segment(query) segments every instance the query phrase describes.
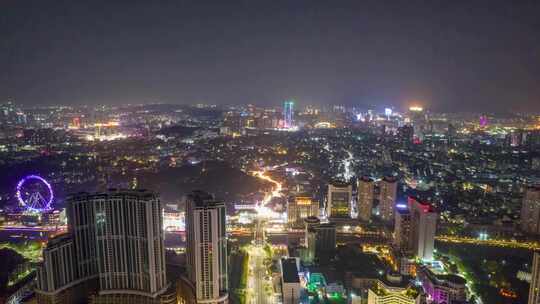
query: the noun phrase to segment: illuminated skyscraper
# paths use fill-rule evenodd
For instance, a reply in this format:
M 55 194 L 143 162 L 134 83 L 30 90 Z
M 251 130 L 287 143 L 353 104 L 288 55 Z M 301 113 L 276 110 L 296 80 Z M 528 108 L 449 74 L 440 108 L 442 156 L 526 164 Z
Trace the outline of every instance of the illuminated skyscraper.
M 300 227 L 304 224 L 303 220 L 307 218 L 312 216 L 316 217 L 319 216 L 319 202 L 311 197 L 307 195 L 299 195 L 290 197 L 287 203 L 287 210 L 288 222 L 290 226 L 296 227 Z
M 374 197 L 374 181 L 370 177 L 364 176 L 358 180 L 358 188 L 357 209 L 359 218 L 364 221 L 369 221 L 371 217 Z
M 283 107 L 283 114 L 284 128 L 292 128 L 294 125 L 294 100 L 288 100 L 284 102 Z
M 80 281 L 77 274 L 75 252 L 73 246 L 73 240 L 68 233 L 50 239 L 43 251 L 43 262 L 37 266 L 36 293 L 36 298 L 38 303 L 44 303 L 48 302 L 59 303 L 79 303 L 86 300 L 86 295 L 77 292 L 73 292 L 68 288 L 78 285 Z
M 143 190 L 132 191 L 128 190 L 111 190 L 97 194 L 81 193 L 69 197 L 67 202 L 68 234 L 51 242 L 45 251 L 43 264 L 38 272 L 38 287 L 36 292 L 48 297 L 48 299 L 38 297 L 38 303 L 47 303 L 51 301 L 51 297 L 77 285 L 94 285 L 98 288 L 91 292 L 94 303 L 120 303 L 128 298 L 133 303 L 155 301 L 168 287 L 165 270 L 165 253 L 161 203 L 155 193 Z M 84 292 L 73 293 L 79 298 L 88 298 L 88 289 Z M 77 303 L 80 301 L 70 296 L 66 303 Z M 61 299 L 66 300 L 62 294 Z M 96 280 L 96 284 L 90 283 Z
M 540 302 L 540 253 L 536 250 L 533 255 L 532 271 L 531 284 L 530 282 L 529 295 L 528 304 L 539 304 Z
M 406 254 L 411 253 L 412 249 L 411 226 L 411 215 L 406 204 L 399 204 L 396 209 L 395 217 L 394 234 L 394 239 L 393 244 L 400 254 L 402 253 Z
M 397 181 L 395 177 L 391 176 L 388 176 L 383 178 L 380 182 L 380 188 L 379 205 L 380 217 L 385 221 L 390 221 L 394 220 L 394 212 L 397 195 Z
M 202 191 L 195 191 L 186 197 L 186 224 L 187 242 L 186 246 L 187 268 L 189 278 L 195 287 L 195 292 L 198 303 L 202 303 L 223 304 L 228 302 L 227 250 L 226 227 L 226 208 L 223 202 L 215 201 L 212 195 Z
M 308 263 L 312 263 L 314 261 L 316 252 L 316 230 L 313 228 L 320 224 L 320 220 L 316 217 L 309 217 L 304 220 L 305 228 L 305 244 L 307 251 L 306 258 L 305 258 Z
M 436 230 L 436 226 L 438 214 L 429 203 L 420 200 L 410 196 L 408 200 L 409 209 L 411 213 L 411 237 L 413 254 L 414 254 L 419 258 L 423 260 L 433 260 L 434 240 Z
M 528 233 L 537 235 L 540 234 L 540 186 L 529 186 L 526 190 L 522 201 L 521 216 L 521 227 L 523 231 Z
M 328 262 L 333 258 L 335 254 L 336 244 L 336 225 L 333 223 L 320 223 L 322 224 L 315 225 L 310 228 L 314 230 L 315 236 L 315 259 L 322 263 Z
M 328 185 L 327 202 L 327 216 L 330 218 L 350 218 L 351 212 L 351 206 L 350 206 L 352 195 L 352 186 L 349 184 L 336 182 Z

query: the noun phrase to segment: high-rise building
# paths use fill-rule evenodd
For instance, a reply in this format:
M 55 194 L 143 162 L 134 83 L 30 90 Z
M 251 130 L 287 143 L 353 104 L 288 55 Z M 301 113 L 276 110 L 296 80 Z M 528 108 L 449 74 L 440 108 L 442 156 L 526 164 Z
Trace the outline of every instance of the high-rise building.
M 303 220 L 309 217 L 313 216 L 317 217 L 319 214 L 319 202 L 308 195 L 298 195 L 289 197 L 287 204 L 287 209 L 288 223 L 293 227 L 302 227 L 304 223 Z
M 345 183 L 334 182 L 328 185 L 327 202 L 327 214 L 329 218 L 350 218 L 351 211 L 352 185 Z
M 532 269 L 531 284 L 530 282 L 529 295 L 528 304 L 539 304 L 540 302 L 540 252 L 536 251 L 535 251 L 533 255 Z
M 292 128 L 294 125 L 294 100 L 286 100 L 283 105 L 283 116 L 284 128 Z
M 186 197 L 186 223 L 187 243 L 186 251 L 188 275 L 190 280 L 194 284 L 198 303 L 207 303 L 220 304 L 228 302 L 227 250 L 226 225 L 226 205 L 222 202 L 216 201 L 212 195 L 202 191 L 195 191 Z
M 322 223 L 311 227 L 314 231 L 315 235 L 315 259 L 322 263 L 327 262 L 334 257 L 335 253 L 336 245 L 336 225 L 333 223 Z
M 297 258 L 280 258 L 281 272 L 281 283 L 283 299 L 283 304 L 296 304 L 300 302 L 300 299 L 302 287 L 300 282 L 300 278 L 298 273 L 299 265 Z
M 409 197 L 408 200 L 409 209 L 411 213 L 411 237 L 413 254 L 417 256 L 420 259 L 429 261 L 433 260 L 434 240 L 436 230 L 436 226 L 438 214 L 430 204 L 413 197 Z
M 394 231 L 394 239 L 393 244 L 396 250 L 400 253 L 412 253 L 411 223 L 411 215 L 406 204 L 398 204 L 396 209 Z
M 380 181 L 379 185 L 380 189 L 379 200 L 379 210 L 381 219 L 385 221 L 390 221 L 394 220 L 394 212 L 397 195 L 397 181 L 395 177 L 391 176 L 386 176 Z
M 358 191 L 357 206 L 358 216 L 361 220 L 365 221 L 369 221 L 371 218 L 374 196 L 374 182 L 372 178 L 366 176 L 362 176 L 358 181 Z
M 88 295 L 80 292 L 80 284 L 83 280 L 78 277 L 76 266 L 76 260 L 73 240 L 69 234 L 63 234 L 50 239 L 43 251 L 43 262 L 37 266 L 36 295 L 38 303 L 45 303 L 49 302 L 56 303 L 83 303 Z
M 523 231 L 532 234 L 540 235 L 540 184 L 535 186 L 530 186 L 526 188 L 522 203 L 521 214 L 521 227 Z
M 305 226 L 305 243 L 306 249 L 305 262 L 309 263 L 313 263 L 315 259 L 316 253 L 316 230 L 313 228 L 320 224 L 319 218 L 315 217 L 309 217 L 304 220 Z
M 164 240 L 161 203 L 155 193 L 144 190 L 131 191 L 112 189 L 106 192 L 93 194 L 81 193 L 69 197 L 67 201 L 68 234 L 49 245 L 45 251 L 43 264 L 38 273 L 38 287 L 36 292 L 51 295 L 79 283 L 94 281 L 96 286 L 92 302 L 97 303 L 121 302 L 123 298 L 133 299 L 132 303 L 137 303 L 136 299 L 146 302 L 155 301 L 169 286 L 166 281 Z M 69 284 L 63 284 L 69 280 Z

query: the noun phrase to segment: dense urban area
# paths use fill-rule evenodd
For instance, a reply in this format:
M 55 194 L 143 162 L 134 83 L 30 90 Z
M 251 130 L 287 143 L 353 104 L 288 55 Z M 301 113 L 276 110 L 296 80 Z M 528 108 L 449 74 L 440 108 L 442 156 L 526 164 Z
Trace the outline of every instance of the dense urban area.
M 460 113 L 438 113 L 413 100 L 407 110 L 390 107 L 311 106 L 291 98 L 272 107 L 246 106 L 153 104 L 114 106 L 65 106 L 25 107 L 12 100 L 0 105 L 0 255 L 0 298 L 6 303 L 233 303 L 248 304 L 279 303 L 458 304 L 534 303 L 540 295 L 540 238 L 540 116 L 532 114 Z

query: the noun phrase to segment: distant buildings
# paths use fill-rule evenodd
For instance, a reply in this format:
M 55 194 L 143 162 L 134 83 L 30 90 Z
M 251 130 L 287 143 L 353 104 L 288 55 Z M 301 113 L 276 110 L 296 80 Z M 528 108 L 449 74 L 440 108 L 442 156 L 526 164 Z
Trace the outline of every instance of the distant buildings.
M 303 227 L 304 221 L 307 218 L 311 216 L 319 217 L 319 202 L 308 195 L 297 195 L 289 197 L 287 204 L 287 210 L 288 222 L 290 226 L 295 227 Z
M 529 186 L 525 191 L 522 203 L 521 214 L 521 229 L 525 232 L 536 235 L 540 234 L 540 186 Z
M 351 211 L 352 185 L 345 183 L 334 182 L 328 185 L 327 202 L 327 214 L 329 218 L 350 218 Z
M 528 304 L 536 304 L 540 303 L 540 253 L 536 250 L 533 255 L 532 269 L 532 273 L 530 285 L 529 292 Z
M 364 221 L 369 221 L 371 218 L 373 204 L 374 198 L 374 182 L 372 178 L 366 176 L 362 176 L 358 181 L 358 189 L 357 208 L 359 220 L 360 219 Z
M 38 303 L 85 303 L 90 296 L 90 303 L 120 303 L 128 299 L 133 303 L 160 303 L 160 296 L 168 289 L 165 273 L 165 252 L 163 243 L 164 239 L 162 224 L 161 202 L 153 192 L 146 191 L 110 190 L 108 192 L 92 194 L 82 193 L 69 197 L 67 207 L 69 234 L 53 239 L 44 251 L 44 263 L 38 267 L 37 286 L 36 290 Z
M 394 218 L 394 207 L 396 202 L 397 194 L 397 178 L 390 176 L 385 176 L 380 182 L 379 207 L 380 216 L 382 220 L 387 221 L 392 221 Z
M 430 204 L 413 197 L 409 197 L 408 202 L 409 211 L 411 212 L 411 219 L 410 234 L 412 242 L 412 250 L 414 255 L 423 260 L 433 260 L 434 240 L 436 229 L 438 214 Z
M 204 303 L 223 304 L 228 302 L 227 246 L 226 231 L 226 208 L 223 202 L 215 201 L 212 195 L 202 191 L 195 191 L 186 197 L 186 225 L 187 241 L 186 248 L 187 270 L 189 279 L 195 288 L 196 292 L 197 303 Z
M 299 263 L 296 258 L 283 258 L 280 260 L 281 270 L 281 283 L 283 299 L 283 304 L 296 304 L 300 302 L 300 299 L 302 287 L 300 283 L 300 279 L 298 273 L 298 267 Z

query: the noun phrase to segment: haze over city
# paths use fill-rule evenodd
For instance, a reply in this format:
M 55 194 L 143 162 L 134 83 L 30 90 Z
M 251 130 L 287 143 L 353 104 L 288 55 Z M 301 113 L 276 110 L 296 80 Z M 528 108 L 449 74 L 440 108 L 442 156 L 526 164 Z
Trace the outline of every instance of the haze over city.
M 508 111 L 540 110 L 540 42 L 538 38 L 540 7 L 538 1 L 353 1 L 202 1 L 130 2 L 116 1 L 10 1 L 3 1 L 0 17 L 2 42 L 0 46 L 0 99 L 10 98 L 25 105 L 64 104 L 117 104 L 158 102 L 181 104 L 197 103 L 279 105 L 282 99 L 293 98 L 305 104 L 337 104 L 374 106 L 382 103 L 407 108 L 411 100 L 421 100 L 424 106 L 443 111 Z

